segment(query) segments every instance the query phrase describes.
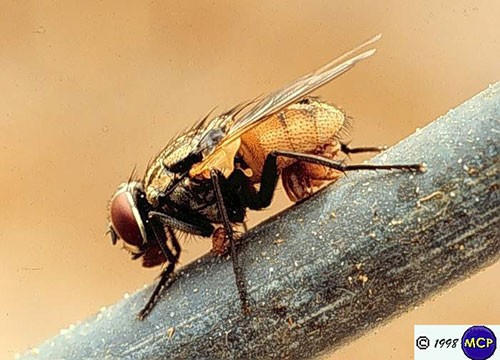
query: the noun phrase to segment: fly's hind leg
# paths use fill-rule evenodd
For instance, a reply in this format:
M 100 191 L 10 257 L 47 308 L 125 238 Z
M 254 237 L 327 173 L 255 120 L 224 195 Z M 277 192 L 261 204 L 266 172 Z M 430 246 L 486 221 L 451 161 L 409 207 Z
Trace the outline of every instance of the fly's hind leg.
M 300 153 L 289 151 L 281 151 L 277 150 L 271 152 L 267 155 L 262 173 L 260 187 L 259 191 L 246 198 L 246 204 L 251 209 L 258 210 L 270 205 L 276 186 L 279 176 L 277 165 L 277 158 L 281 156 L 294 159 L 300 163 L 304 163 L 318 165 L 334 170 L 338 177 L 343 173 L 348 171 L 363 170 L 392 170 L 415 171 L 423 171 L 423 164 L 359 164 L 347 165 L 342 162 L 330 159 L 317 155 Z
M 289 151 L 281 151 L 277 150 L 270 153 L 266 159 L 266 165 L 268 157 L 269 158 L 273 159 L 269 161 L 275 162 L 278 156 L 290 158 L 300 161 L 315 164 L 322 165 L 333 169 L 343 173 L 348 171 L 361 170 L 395 170 L 418 171 L 423 171 L 423 164 L 357 164 L 347 165 L 342 162 L 329 159 L 317 155 L 300 153 Z
M 299 161 L 283 169 L 281 174 L 283 187 L 288 197 L 291 201 L 296 202 L 308 197 L 314 193 L 316 189 L 325 183 L 325 181 L 334 181 L 341 177 L 342 173 L 334 169 L 320 165 Z
M 342 173 L 335 169 L 314 163 L 302 161 L 297 161 L 283 169 L 281 174 L 283 187 L 289 199 L 294 202 L 297 202 L 312 195 L 317 189 L 327 181 L 334 181 L 341 177 Z M 329 159 L 333 160 L 341 150 L 341 144 L 335 141 L 331 143 L 325 144 L 316 148 L 313 154 Z
M 327 181 L 336 181 L 344 174 L 336 168 L 303 161 L 298 161 L 288 169 L 283 170 L 282 178 L 283 184 L 289 198 L 293 201 L 298 201 L 313 194 L 318 187 L 322 186 Z M 318 148 L 313 154 L 332 160 L 334 160 L 339 152 L 346 154 L 350 158 L 351 154 L 365 153 L 370 152 L 380 152 L 387 149 L 387 146 L 357 147 L 350 147 L 348 143 L 336 142 Z

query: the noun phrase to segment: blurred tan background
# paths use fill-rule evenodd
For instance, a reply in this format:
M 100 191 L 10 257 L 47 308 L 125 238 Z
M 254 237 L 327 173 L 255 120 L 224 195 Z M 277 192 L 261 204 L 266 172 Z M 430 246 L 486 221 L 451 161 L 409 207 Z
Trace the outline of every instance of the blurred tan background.
M 112 2 L 20 1 L 3 0 L 0 4 L 0 290 L 0 358 L 9 358 L 57 333 L 62 328 L 93 313 L 154 279 L 159 269 L 145 270 L 103 236 L 107 222 L 107 203 L 119 183 L 126 180 L 135 164 L 142 173 L 147 162 L 174 134 L 216 106 L 221 110 L 275 88 L 318 66 L 377 33 L 383 32 L 376 56 L 318 92 L 326 98 L 342 106 L 356 119 L 353 145 L 393 144 L 500 78 L 500 3 L 496 1 L 384 1 L 382 6 L 372 1 L 205 2 L 189 1 Z M 498 305 L 500 265 L 496 265 L 327 358 L 332 359 L 412 359 L 413 324 L 500 323 L 500 309 Z M 182 263 L 187 263 L 210 249 L 209 239 L 185 242 Z M 251 216 L 251 224 L 288 205 L 282 197 L 273 208 Z

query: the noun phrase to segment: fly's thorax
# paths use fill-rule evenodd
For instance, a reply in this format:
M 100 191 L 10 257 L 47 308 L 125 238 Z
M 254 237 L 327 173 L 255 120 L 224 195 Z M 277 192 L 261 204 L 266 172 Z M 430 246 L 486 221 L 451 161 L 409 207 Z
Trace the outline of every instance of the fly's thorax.
M 154 207 L 158 206 L 158 201 L 159 197 L 163 194 L 172 186 L 175 179 L 174 174 L 164 168 L 165 167 L 161 165 L 154 168 L 150 168 L 148 171 L 148 175 L 145 179 L 144 183 L 146 196 L 148 202 Z
M 149 166 L 144 177 L 144 182 L 147 199 L 155 208 L 158 204 L 158 198 L 169 191 L 182 177 L 191 164 L 199 160 L 200 157 L 192 153 L 193 148 L 186 137 L 182 136 L 174 142 L 176 148 L 172 145 L 163 150 Z
M 186 176 L 175 183 L 168 193 L 168 198 L 160 198 L 158 205 L 168 212 L 174 213 L 179 212 L 181 216 L 186 216 L 186 214 L 191 214 L 195 216 L 203 216 L 208 220 L 214 222 L 220 222 L 221 220 L 218 211 L 216 199 L 213 186 L 210 180 L 200 176 L 193 178 Z
M 291 105 L 270 117 L 246 133 L 242 135 L 239 154 L 245 162 L 253 171 L 252 181 L 259 182 L 266 156 L 273 150 L 284 150 L 305 153 L 314 153 L 318 147 L 330 143 L 339 137 L 345 123 L 346 116 L 342 110 L 316 97 L 307 97 L 299 102 Z M 295 161 L 291 159 L 279 158 L 277 167 L 280 171 Z
M 155 207 L 158 202 L 158 197 L 165 193 L 168 193 L 171 187 L 176 185 L 196 164 L 201 162 L 214 151 L 217 145 L 223 138 L 232 119 L 231 114 L 227 115 L 222 115 L 209 121 L 205 118 L 195 125 L 184 134 L 175 138 L 161 151 L 149 165 L 144 178 L 144 182 L 148 201 Z

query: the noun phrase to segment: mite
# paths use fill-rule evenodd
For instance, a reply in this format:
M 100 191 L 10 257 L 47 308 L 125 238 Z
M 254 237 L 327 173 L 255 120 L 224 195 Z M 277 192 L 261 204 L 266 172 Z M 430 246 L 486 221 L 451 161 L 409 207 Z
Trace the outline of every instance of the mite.
M 238 259 L 233 227 L 243 224 L 247 210 L 258 210 L 268 207 L 272 200 L 279 178 L 288 197 L 293 201 L 299 201 L 309 196 L 321 185 L 338 179 L 345 172 L 355 170 L 402 170 L 419 171 L 421 164 L 373 165 L 366 164 L 348 165 L 336 159 L 339 154 L 383 150 L 379 147 L 351 148 L 339 140 L 348 125 L 348 118 L 343 111 L 318 97 L 309 96 L 310 93 L 349 70 L 359 62 L 373 55 L 376 49 L 362 50 L 382 37 L 378 35 L 349 52 L 263 98 L 241 104 L 218 116 L 207 116 L 175 138 L 150 162 L 142 179 L 131 180 L 120 185 L 110 202 L 109 231 L 114 245 L 120 238 L 135 260 L 141 258 L 144 267 L 164 266 L 160 279 L 149 300 L 138 316 L 141 320 L 150 313 L 164 288 L 173 282 L 173 273 L 181 252 L 177 235 L 186 233 L 212 238 L 214 252 L 221 254 L 230 251 L 239 295 L 243 311 L 249 311 L 248 296 Z

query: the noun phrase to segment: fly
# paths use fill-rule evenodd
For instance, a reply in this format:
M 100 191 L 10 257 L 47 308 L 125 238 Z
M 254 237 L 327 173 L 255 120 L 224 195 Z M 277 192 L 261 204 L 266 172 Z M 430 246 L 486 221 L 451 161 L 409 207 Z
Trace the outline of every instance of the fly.
M 121 185 L 111 199 L 109 231 L 114 245 L 120 238 L 135 260 L 141 258 L 144 267 L 165 265 L 160 279 L 149 300 L 138 315 L 141 320 L 150 313 L 157 301 L 162 290 L 172 283 L 172 276 L 181 252 L 177 236 L 181 232 L 212 238 L 214 252 L 221 254 L 230 251 L 239 295 L 243 311 L 249 311 L 248 295 L 238 258 L 233 227 L 243 224 L 247 210 L 259 210 L 270 206 L 279 178 L 288 197 L 295 202 L 310 196 L 321 185 L 339 179 L 346 171 L 361 170 L 400 170 L 419 171 L 422 164 L 399 164 L 379 165 L 367 164 L 347 165 L 338 160 L 338 154 L 381 151 L 383 147 L 351 148 L 340 140 L 347 128 L 349 118 L 343 111 L 319 97 L 313 97 L 308 94 L 353 68 L 357 63 L 370 57 L 375 53 L 375 49 L 363 50 L 382 37 L 378 35 L 313 72 L 303 76 L 263 98 L 241 104 L 218 116 L 207 116 L 173 139 L 150 163 L 142 179 L 129 181 Z

